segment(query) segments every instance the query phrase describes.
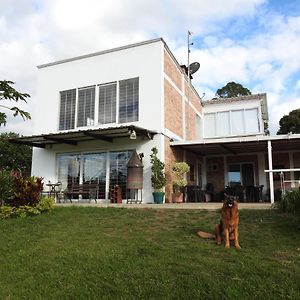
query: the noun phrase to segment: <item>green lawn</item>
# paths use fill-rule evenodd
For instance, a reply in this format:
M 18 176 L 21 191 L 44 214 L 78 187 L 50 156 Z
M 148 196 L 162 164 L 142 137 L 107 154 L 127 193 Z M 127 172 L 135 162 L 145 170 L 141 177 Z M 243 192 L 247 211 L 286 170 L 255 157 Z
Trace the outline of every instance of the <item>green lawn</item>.
M 0 299 L 233 299 L 300 299 L 300 230 L 296 228 L 300 221 L 294 216 L 281 214 L 274 210 L 260 211 L 240 210 L 240 237 L 241 251 L 236 251 L 233 247 L 228 250 L 216 245 L 214 241 L 200 239 L 195 235 L 198 229 L 210 231 L 219 219 L 219 211 L 122 209 L 69 207 L 71 208 L 56 208 L 52 213 L 24 219 L 13 219 L 0 221 Z

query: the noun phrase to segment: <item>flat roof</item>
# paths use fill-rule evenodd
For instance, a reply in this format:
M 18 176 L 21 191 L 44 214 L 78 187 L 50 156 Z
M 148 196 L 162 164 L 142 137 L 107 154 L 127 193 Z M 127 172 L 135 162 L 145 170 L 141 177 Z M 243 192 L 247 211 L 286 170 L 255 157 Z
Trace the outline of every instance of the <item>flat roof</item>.
M 188 141 L 175 141 L 171 142 L 171 146 L 181 148 L 185 150 L 190 151 L 196 154 L 204 156 L 213 155 L 236 154 L 250 153 L 261 152 L 267 152 L 267 145 L 268 141 L 271 141 L 272 147 L 272 151 L 295 151 L 300 150 L 300 134 L 292 134 L 288 135 L 264 136 L 231 137 L 227 138 L 215 138 L 211 139 Z
M 129 137 L 130 131 L 134 130 L 136 132 L 136 136 L 144 136 L 149 139 L 152 139 L 156 132 L 144 129 L 136 126 L 131 125 L 127 126 L 113 127 L 99 129 L 75 130 L 65 131 L 57 133 L 42 134 L 9 139 L 9 141 L 13 143 L 20 144 L 28 145 L 33 147 L 44 148 L 48 145 L 63 144 L 73 145 L 76 146 L 80 142 L 84 142 L 94 140 L 99 140 L 107 142 L 112 143 L 115 138 Z

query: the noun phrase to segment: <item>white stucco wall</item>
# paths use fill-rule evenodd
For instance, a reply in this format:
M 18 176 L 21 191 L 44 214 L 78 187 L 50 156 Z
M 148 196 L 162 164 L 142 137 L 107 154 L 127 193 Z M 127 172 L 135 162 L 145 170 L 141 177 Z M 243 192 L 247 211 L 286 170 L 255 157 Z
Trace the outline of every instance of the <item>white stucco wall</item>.
M 103 54 L 39 68 L 38 73 L 38 79 L 37 94 L 38 100 L 34 117 L 35 122 L 34 130 L 35 134 L 58 132 L 58 126 L 60 95 L 59 92 L 66 90 L 107 83 L 132 78 L 139 77 L 139 121 L 132 123 L 138 126 L 162 132 L 162 109 L 163 103 L 161 98 L 162 92 L 162 76 L 163 64 L 162 55 L 164 47 L 162 41 L 157 41 L 152 43 Z M 81 127 L 81 129 L 113 126 L 111 123 L 106 125 L 98 125 L 91 127 Z
M 38 74 L 38 82 L 37 93 L 39 99 L 34 116 L 35 124 L 35 134 L 45 134 L 58 132 L 58 125 L 60 96 L 59 91 L 112 82 L 130 78 L 139 77 L 139 121 L 131 124 L 160 133 L 163 132 L 163 58 L 164 44 L 160 41 L 152 43 L 95 56 L 40 68 Z M 51 146 L 45 149 L 33 148 L 32 175 L 44 177 L 44 183 L 57 181 L 58 177 L 57 154 L 62 153 L 88 153 L 136 149 L 137 153 L 144 153 L 144 179 L 143 202 L 152 202 L 150 153 L 153 146 L 158 148 L 160 158 L 164 160 L 164 137 L 158 133 L 152 140 L 142 139 L 132 140 L 128 138 L 114 139 L 113 144 L 101 141 L 81 142 L 76 147 L 64 144 Z M 111 127 L 129 125 L 129 123 L 123 124 L 109 124 L 86 127 L 76 128 L 73 130 Z

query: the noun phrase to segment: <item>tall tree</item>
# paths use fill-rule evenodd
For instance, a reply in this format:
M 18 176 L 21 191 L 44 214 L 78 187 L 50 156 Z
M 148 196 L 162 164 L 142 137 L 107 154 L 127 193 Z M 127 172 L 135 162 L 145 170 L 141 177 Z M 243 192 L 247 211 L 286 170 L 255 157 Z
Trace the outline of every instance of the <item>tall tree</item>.
M 300 109 L 298 109 L 291 111 L 288 115 L 284 115 L 280 120 L 279 123 L 280 127 L 277 133 L 278 134 L 286 134 L 291 132 L 292 133 L 300 133 Z
M 30 174 L 32 153 L 32 149 L 29 146 L 10 143 L 8 138 L 16 138 L 20 136 L 15 133 L 12 132 L 8 133 L 4 133 L 0 134 L 0 169 L 9 171 L 14 170 L 21 170 L 23 174 L 28 175 Z
M 248 89 L 242 86 L 241 84 L 233 82 L 229 82 L 223 87 L 217 90 L 216 95 L 220 97 L 221 98 L 227 98 L 236 97 L 244 95 L 251 95 L 251 91 Z
M 21 93 L 14 89 L 12 86 L 15 82 L 3 80 L 5 81 L 0 81 L 0 101 L 7 100 L 16 102 L 21 101 L 27 102 L 26 98 L 30 97 L 30 95 L 26 93 Z M 17 106 L 10 107 L 6 105 L 1 105 L 0 103 L 0 108 L 2 108 L 7 109 L 12 111 L 14 117 L 20 115 L 24 120 L 27 119 L 31 119 L 31 117 L 29 113 L 16 107 Z M 0 112 L 0 126 L 6 124 L 7 115 L 3 112 Z

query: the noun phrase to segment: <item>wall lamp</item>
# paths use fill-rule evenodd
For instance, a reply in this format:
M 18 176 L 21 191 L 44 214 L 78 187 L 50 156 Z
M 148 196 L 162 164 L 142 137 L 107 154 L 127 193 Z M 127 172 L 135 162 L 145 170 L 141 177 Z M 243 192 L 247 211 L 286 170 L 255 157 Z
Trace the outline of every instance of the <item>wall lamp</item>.
M 132 129 L 133 130 L 129 130 L 129 138 L 132 140 L 136 140 L 137 137 L 136 132 L 136 131 Z

